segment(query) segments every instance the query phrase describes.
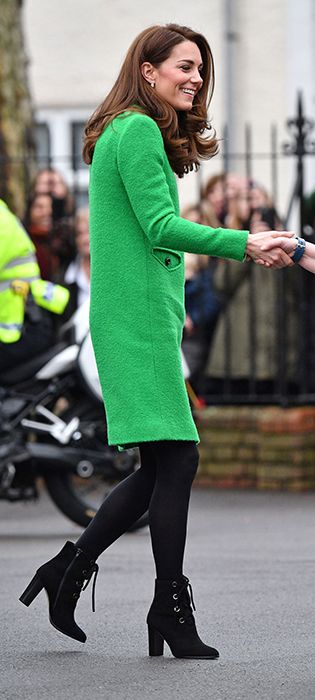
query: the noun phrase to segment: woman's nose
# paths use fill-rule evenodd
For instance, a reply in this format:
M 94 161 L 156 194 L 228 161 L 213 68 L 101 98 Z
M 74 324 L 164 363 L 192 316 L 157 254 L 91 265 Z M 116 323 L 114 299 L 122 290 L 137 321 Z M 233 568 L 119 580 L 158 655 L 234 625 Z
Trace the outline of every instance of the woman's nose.
M 201 85 L 203 82 L 203 81 L 197 69 L 196 72 L 193 73 L 191 77 L 191 81 L 195 84 L 196 83 Z

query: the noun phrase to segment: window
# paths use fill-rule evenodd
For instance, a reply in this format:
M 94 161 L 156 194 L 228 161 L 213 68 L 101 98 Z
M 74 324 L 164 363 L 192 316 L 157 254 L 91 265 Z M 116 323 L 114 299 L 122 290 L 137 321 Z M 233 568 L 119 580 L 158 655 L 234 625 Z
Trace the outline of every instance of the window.
M 51 162 L 51 152 L 50 133 L 49 128 L 47 123 L 43 122 L 35 124 L 35 142 L 36 156 L 37 162 L 39 169 L 44 169 L 50 166 Z
M 84 162 L 82 156 L 83 140 L 84 134 L 85 122 L 80 121 L 71 123 L 72 137 L 72 167 L 74 171 L 80 170 L 89 168 Z

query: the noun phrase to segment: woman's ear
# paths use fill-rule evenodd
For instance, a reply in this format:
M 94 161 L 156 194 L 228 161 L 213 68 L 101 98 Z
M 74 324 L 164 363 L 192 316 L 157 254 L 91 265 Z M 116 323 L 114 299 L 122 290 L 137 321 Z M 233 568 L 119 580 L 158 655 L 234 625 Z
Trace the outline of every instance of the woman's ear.
M 144 62 L 141 66 L 141 71 L 142 75 L 146 81 L 152 85 L 152 82 L 155 86 L 156 74 L 156 70 L 152 64 L 148 62 Z

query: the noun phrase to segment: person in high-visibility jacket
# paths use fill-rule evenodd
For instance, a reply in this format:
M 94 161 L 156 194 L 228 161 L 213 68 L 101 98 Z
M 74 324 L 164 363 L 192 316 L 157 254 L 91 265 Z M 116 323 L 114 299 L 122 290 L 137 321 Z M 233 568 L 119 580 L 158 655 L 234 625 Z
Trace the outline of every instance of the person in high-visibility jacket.
M 0 372 L 28 359 L 45 350 L 53 340 L 53 324 L 50 312 L 59 314 L 63 313 L 69 298 L 69 292 L 63 287 L 41 279 L 34 246 L 23 226 L 17 218 L 9 209 L 4 201 L 0 199 Z

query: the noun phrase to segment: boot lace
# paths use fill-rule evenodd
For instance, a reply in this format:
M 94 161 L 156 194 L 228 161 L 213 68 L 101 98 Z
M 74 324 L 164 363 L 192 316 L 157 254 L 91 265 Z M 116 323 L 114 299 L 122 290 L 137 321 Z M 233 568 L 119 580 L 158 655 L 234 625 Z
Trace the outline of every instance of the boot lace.
M 93 576 L 94 575 L 92 586 L 92 611 L 95 612 L 95 594 L 96 580 L 98 575 L 99 569 L 98 565 L 95 562 L 88 573 L 88 577 L 82 589 L 84 591 L 87 587 Z
M 196 609 L 194 601 L 192 587 L 187 577 L 183 575 L 182 582 L 178 584 L 175 580 L 172 584 L 175 590 L 179 585 L 178 591 L 173 594 L 173 599 L 179 603 L 174 608 L 174 612 L 180 614 L 179 620 L 180 624 L 188 621 L 192 624 L 194 623 L 194 618 L 193 613 Z
M 81 579 L 81 578 L 76 581 L 76 585 L 80 590 L 73 595 L 77 600 L 82 592 L 86 589 L 94 575 L 92 586 L 92 611 L 95 612 L 95 593 L 96 581 L 99 570 L 98 565 L 94 562 L 90 561 L 90 568 L 82 570 L 82 576 L 85 578 Z M 82 550 L 77 550 L 76 557 L 80 556 L 82 554 Z

